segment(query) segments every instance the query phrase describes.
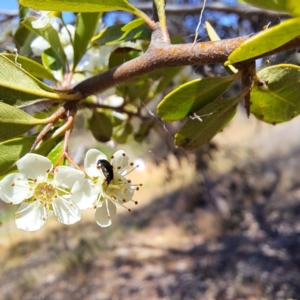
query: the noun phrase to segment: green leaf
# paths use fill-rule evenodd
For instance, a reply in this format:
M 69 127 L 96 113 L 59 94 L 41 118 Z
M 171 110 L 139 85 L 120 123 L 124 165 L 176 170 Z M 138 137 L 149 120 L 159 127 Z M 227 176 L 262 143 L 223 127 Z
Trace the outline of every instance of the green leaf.
M 89 121 L 89 126 L 92 133 L 95 139 L 100 142 L 108 142 L 111 138 L 113 130 L 111 120 L 105 113 L 94 110 L 91 118 Z
M 146 119 L 148 120 L 143 120 L 141 124 L 140 125 L 139 129 L 134 135 L 134 137 L 135 141 L 140 142 L 142 142 L 147 136 L 154 123 L 154 120 L 152 119 Z
M 74 42 L 74 55 L 73 70 L 74 70 L 84 54 L 85 54 L 87 47 L 90 42 L 98 23 L 100 16 L 101 18 L 101 13 L 82 13 L 77 16 L 76 22 Z
M 197 111 L 223 94 L 234 80 L 236 76 L 228 76 L 226 77 L 217 77 L 197 79 L 182 85 L 176 89 L 166 96 L 164 98 L 159 104 L 157 108 L 157 112 L 159 116 L 161 116 L 162 120 L 170 122 L 182 119 L 186 117 L 191 113 Z
M 46 69 L 52 72 L 55 71 L 62 75 L 63 75 L 64 65 L 63 67 L 62 63 L 59 58 L 55 52 L 52 48 L 48 48 L 43 52 L 41 56 L 42 62 Z
M 98 35 L 94 36 L 92 40 L 95 44 L 100 45 L 116 45 L 125 42 L 129 41 L 142 40 L 150 40 L 151 36 L 151 32 L 149 28 L 144 24 L 137 26 L 135 26 L 141 22 L 137 22 L 141 19 L 139 19 L 132 21 L 125 25 L 123 24 L 119 24 L 108 27 L 102 30 Z
M 63 155 L 64 141 L 60 141 L 49 153 L 47 156 L 51 161 L 53 165 L 56 165 L 58 163 L 62 156 Z
M 45 27 L 41 28 L 33 28 L 31 24 L 32 22 L 36 20 L 36 18 L 30 17 L 25 19 L 22 23 L 27 29 L 36 34 L 43 37 L 50 45 L 52 50 L 56 53 L 56 55 L 59 60 L 61 65 L 65 66 L 67 60 L 66 57 L 64 50 L 62 46 L 59 38 L 58 33 L 51 25 L 47 24 Z
M 285 21 L 271 28 L 265 30 L 259 33 L 248 40 L 235 50 L 229 55 L 228 60 L 224 65 L 227 65 L 253 58 L 275 49 L 281 46 L 295 38 L 299 35 L 300 29 L 300 18 L 293 18 Z
M 30 137 L 26 137 L 18 138 L 10 140 L 0 143 L 0 178 L 16 169 L 15 162 L 29 152 L 36 138 L 34 135 Z M 34 151 L 34 152 L 45 156 L 46 155 L 61 141 L 63 137 L 56 137 L 58 138 L 48 140 L 42 143 L 38 150 Z
M 278 11 L 286 11 L 286 2 L 290 1 L 288 0 L 275 0 L 277 1 L 271 0 L 263 0 L 265 1 L 259 0 L 239 0 L 239 2 L 241 2 L 249 4 L 260 8 Z M 297 1 L 299 0 L 295 0 Z
M 220 38 L 217 33 L 214 29 L 209 22 L 206 21 L 205 24 L 205 28 L 206 26 L 207 33 L 211 41 L 216 41 L 220 40 Z M 236 74 L 238 71 L 234 66 L 230 65 L 226 66 L 225 67 L 226 71 L 230 74 Z
M 186 122 L 183 126 L 175 135 L 175 145 L 181 147 L 187 150 L 192 150 L 197 148 L 204 144 L 213 138 L 231 119 L 235 114 L 237 105 L 241 96 L 240 95 L 233 98 L 229 98 L 220 100 L 216 100 L 203 108 L 196 112 L 196 115 L 202 119 L 202 121 L 198 118 L 191 119 Z
M 33 117 L 21 110 L 17 108 L 7 104 L 0 102 L 0 112 L 1 110 L 0 119 L 0 141 L 10 139 L 18 136 L 26 132 L 30 129 L 37 125 L 46 123 L 43 119 L 37 119 Z
M 122 144 L 127 143 L 130 135 L 133 131 L 133 128 L 131 123 L 127 123 L 123 124 L 115 129 L 114 132 L 113 138 L 117 143 Z
M 20 0 L 20 4 L 24 6 L 32 8 L 38 10 L 60 11 L 83 12 L 105 12 L 115 10 L 121 10 L 126 11 L 133 14 L 139 15 L 143 14 L 142 12 L 125 0 L 108 0 L 104 1 L 94 0 L 84 0 L 86 1 L 78 0 L 63 0 L 65 1 L 57 0 Z
M 174 67 L 170 68 L 166 68 L 163 70 L 161 70 L 162 74 L 161 75 L 161 79 L 159 83 L 154 92 L 154 96 L 155 95 L 163 91 L 171 82 L 174 78 L 183 68 L 181 67 Z
M 25 106 L 36 102 L 41 101 L 41 98 L 60 99 L 59 94 L 55 92 L 52 88 L 41 82 L 37 79 L 21 68 L 13 62 L 4 56 L 0 54 L 0 100 L 8 104 L 19 106 Z
M 300 10 L 299 1 L 297 0 L 286 0 L 286 8 L 289 13 L 294 16 L 300 16 Z
M 33 76 L 43 79 L 47 79 L 52 81 L 56 81 L 56 80 L 51 72 L 50 72 L 42 65 L 33 60 L 23 56 L 18 55 L 16 59 L 16 55 L 12 54 L 4 54 L 2 55 L 14 62 L 16 60 L 18 64 L 21 64 L 21 67 Z
M 144 24 L 144 20 L 140 18 L 137 19 L 135 19 L 124 25 L 121 29 L 124 33 L 125 32 L 130 31 Z
M 19 138 L 7 141 L 0 143 L 0 176 L 6 175 L 6 174 L 12 170 L 14 165 L 18 159 L 19 159 L 27 153 L 29 152 L 32 145 L 35 140 L 35 137 L 25 137 L 27 138 L 22 137 L 24 138 Z
M 127 47 L 122 47 L 115 49 L 111 54 L 109 60 L 109 68 L 113 68 L 122 64 L 127 61 L 131 60 L 139 56 L 139 50 Z
M 258 76 L 264 84 L 260 86 L 254 85 L 252 88 L 250 97 L 251 101 L 250 112 L 254 114 L 257 118 L 266 122 L 274 124 L 288 121 L 300 114 L 300 98 L 297 96 L 300 95 L 300 67 L 288 64 L 284 64 L 282 65 L 278 65 L 266 68 L 257 73 Z

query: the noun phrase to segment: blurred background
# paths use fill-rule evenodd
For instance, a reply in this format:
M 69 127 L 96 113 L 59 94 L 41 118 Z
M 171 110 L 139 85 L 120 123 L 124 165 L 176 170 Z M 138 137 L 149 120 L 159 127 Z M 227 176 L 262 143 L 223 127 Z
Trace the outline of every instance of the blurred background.
M 75 299 L 103 300 L 168 299 L 176 300 L 211 299 L 300 299 L 300 222 L 298 216 L 300 212 L 300 164 L 299 117 L 289 122 L 272 126 L 256 120 L 254 116 L 247 118 L 242 106 L 229 125 L 208 144 L 193 152 L 186 152 L 174 147 L 172 137 L 172 125 L 163 123 L 155 116 L 155 107 L 150 106 L 146 108 L 156 127 L 141 144 L 132 140 L 125 146 L 117 145 L 118 149 L 127 151 L 131 159 L 141 166 L 129 175 L 133 182 L 144 184 L 134 197 L 139 203 L 130 213 L 119 207 L 117 218 L 111 227 L 104 229 L 97 226 L 92 212 L 85 212 L 82 221 L 72 226 L 66 226 L 56 222 L 52 215 L 45 226 L 37 232 L 30 233 L 17 230 L 14 221 L 15 208 L 0 202 L 0 299 Z M 245 6 L 234 0 L 208 1 L 201 22 L 209 21 L 222 39 L 237 37 L 260 31 L 267 24 L 275 25 L 285 18 L 285 14 L 264 11 Z M 203 1 L 167 1 L 166 10 L 171 37 L 180 35 L 184 42 L 193 42 Z M 18 2 L 13 0 L 0 3 L 0 51 L 7 52 L 14 48 L 12 33 L 18 21 Z M 89 132 L 82 128 L 80 117 L 73 134 L 70 147 L 72 156 L 80 163 L 87 149 L 100 146 Z M 223 65 L 186 67 L 181 74 L 188 80 L 200 76 L 225 75 Z M 298 53 L 293 50 L 257 61 L 257 69 L 279 63 L 298 63 Z M 130 21 L 133 17 L 126 13 L 112 12 L 104 15 L 103 19 L 106 26 Z M 131 1 L 150 15 L 152 5 L 149 1 Z M 198 41 L 209 40 L 202 24 L 198 33 Z M 68 12 L 64 16 L 67 23 L 74 22 L 74 15 Z M 227 94 L 235 95 L 240 87 L 237 82 Z M 107 146 L 104 151 L 114 152 L 115 148 Z

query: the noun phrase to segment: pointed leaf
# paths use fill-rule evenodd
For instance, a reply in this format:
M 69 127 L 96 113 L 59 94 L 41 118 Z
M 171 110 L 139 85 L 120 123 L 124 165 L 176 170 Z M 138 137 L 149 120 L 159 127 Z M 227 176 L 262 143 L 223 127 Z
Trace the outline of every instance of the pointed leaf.
M 16 55 L 12 54 L 4 54 L 2 55 L 6 57 L 9 59 L 14 62 L 16 61 L 25 70 L 30 74 L 38 78 L 52 80 L 52 81 L 56 81 L 56 80 L 51 72 L 50 72 L 42 65 L 33 60 L 23 56 L 18 55 L 16 59 Z
M 58 163 L 62 156 L 63 155 L 64 141 L 60 141 L 49 153 L 47 156 L 51 161 L 53 165 L 56 165 Z
M 300 114 L 300 98 L 296 95 L 300 95 L 300 67 L 288 64 L 284 64 L 282 65 L 278 65 L 266 68 L 260 71 L 257 75 L 265 84 L 258 86 L 255 84 L 252 89 L 250 97 L 251 101 L 250 111 L 259 119 L 272 124 L 288 121 Z
M 17 108 L 6 104 L 0 101 L 0 112 L 1 110 L 0 119 L 0 141 L 10 139 L 18 136 L 26 132 L 30 129 L 39 124 L 43 124 L 46 122 L 41 119 L 37 119 L 33 117 L 21 110 Z
M 18 106 L 24 106 L 40 101 L 40 98 L 59 99 L 59 94 L 55 92 L 52 88 L 41 82 L 37 79 L 18 66 L 13 62 L 4 56 L 0 55 L 0 101 L 13 105 Z
M 33 28 L 31 24 L 32 22 L 36 20 L 36 18 L 30 17 L 25 19 L 22 23 L 27 29 L 36 34 L 42 37 L 50 44 L 51 48 L 56 54 L 59 59 L 60 63 L 60 64 L 64 66 L 66 62 L 66 56 L 64 50 L 62 46 L 59 38 L 58 33 L 51 25 L 47 24 L 45 27 L 41 28 Z
M 139 22 L 135 20 L 125 25 L 123 24 L 119 24 L 108 27 L 102 30 L 98 35 L 94 36 L 92 40 L 98 45 L 116 45 L 127 41 L 144 40 L 150 40 L 151 32 L 149 28 L 144 24 L 136 26 Z
M 64 67 L 61 61 L 57 55 L 57 54 L 52 48 L 48 48 L 43 52 L 41 56 L 42 62 L 46 69 L 50 71 L 51 72 L 57 72 L 59 73 L 62 79 Z
M 299 35 L 300 29 L 300 18 L 293 18 L 285 21 L 275 26 L 261 32 L 251 38 L 245 42 L 239 47 L 235 50 L 229 55 L 228 60 L 224 65 L 227 65 L 253 58 L 275 49 L 281 46 L 295 38 Z
M 32 8 L 38 10 L 43 10 L 54 11 L 52 10 L 60 11 L 83 12 L 105 12 L 115 10 L 121 10 L 126 11 L 133 14 L 139 15 L 143 14 L 142 12 L 125 0 L 108 0 L 104 1 L 94 0 L 84 0 L 86 1 L 78 0 L 63 0 L 65 1 L 57 0 L 20 0 L 20 4 L 24 6 Z
M 228 76 L 226 77 L 218 77 L 197 79 L 182 85 L 173 91 L 164 98 L 159 104 L 157 108 L 157 112 L 159 116 L 161 116 L 162 120 L 170 122 L 182 119 L 186 117 L 191 113 L 197 111 L 205 106 L 209 103 L 213 101 L 225 92 L 235 78 L 234 76 Z
M 84 54 L 85 54 L 87 47 L 90 42 L 92 38 L 100 17 L 101 17 L 101 13 L 82 13 L 77 16 L 76 22 L 74 42 L 74 55 L 73 70 L 74 70 Z
M 236 112 L 236 108 L 240 98 L 238 95 L 237 97 L 219 100 L 215 100 L 215 101 L 207 105 L 202 109 L 196 112 L 196 118 L 188 120 L 183 126 L 175 135 L 175 145 L 188 150 L 196 149 L 210 140 L 229 122 Z
M 206 29 L 209 37 L 211 41 L 216 41 L 220 40 L 220 38 L 217 33 L 214 29 L 209 22 L 206 21 L 205 24 Z M 225 67 L 226 71 L 230 74 L 236 74 L 238 71 L 234 66 L 230 65 L 226 66 Z
M 136 19 L 135 19 L 124 25 L 121 29 L 123 32 L 130 31 L 144 24 L 144 20 L 140 18 Z

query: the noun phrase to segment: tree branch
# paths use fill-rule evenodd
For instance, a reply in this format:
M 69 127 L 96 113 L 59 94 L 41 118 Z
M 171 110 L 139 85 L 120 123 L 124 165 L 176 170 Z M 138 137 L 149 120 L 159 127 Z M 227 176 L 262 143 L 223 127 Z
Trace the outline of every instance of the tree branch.
M 232 6 L 223 3 L 217 2 L 207 3 L 205 6 L 205 10 L 217 11 L 227 13 L 235 13 L 240 15 L 245 14 L 266 15 L 287 18 L 291 16 L 287 13 L 279 12 L 268 10 L 256 8 L 252 6 L 242 5 L 244 4 L 239 4 Z M 166 13 L 177 15 L 180 14 L 189 14 L 191 15 L 198 14 L 201 12 L 203 5 L 181 4 L 167 4 L 165 8 Z M 143 11 L 148 12 L 152 11 L 152 3 L 136 3 L 136 7 Z
M 74 87 L 71 93 L 79 92 L 83 98 L 89 95 L 98 93 L 111 87 L 137 77 L 151 72 L 155 70 L 171 67 L 193 65 L 200 65 L 222 63 L 226 61 L 229 55 L 233 51 L 253 35 L 231 39 L 217 41 L 205 42 L 194 44 L 182 44 L 172 45 L 162 42 L 161 34 L 158 28 L 152 35 L 152 40 L 148 49 L 143 55 L 135 59 L 129 61 L 117 67 L 85 80 Z M 257 57 L 250 59 L 252 61 L 258 58 L 270 55 L 294 48 L 300 47 L 300 37 L 299 37 L 274 50 Z M 236 65 L 242 66 L 244 62 Z

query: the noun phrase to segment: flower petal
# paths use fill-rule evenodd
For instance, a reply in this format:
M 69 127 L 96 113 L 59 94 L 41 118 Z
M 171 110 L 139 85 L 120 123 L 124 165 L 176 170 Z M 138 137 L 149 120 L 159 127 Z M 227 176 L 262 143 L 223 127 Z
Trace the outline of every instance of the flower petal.
M 57 221 L 66 225 L 70 225 L 80 221 L 82 213 L 81 212 L 78 207 L 74 204 L 68 199 L 68 200 L 63 197 L 59 197 L 55 199 L 54 199 L 52 203 L 53 211 L 57 219 Z
M 36 56 L 41 56 L 43 52 L 47 49 L 51 47 L 51 46 L 45 39 L 40 36 L 39 36 L 31 42 L 30 46 L 32 51 L 35 57 Z
M 87 151 L 86 156 L 84 162 L 84 168 L 87 174 L 91 177 L 98 177 L 103 176 L 102 171 L 100 171 L 97 167 L 97 163 L 99 159 L 103 159 L 107 160 L 107 156 L 100 151 L 96 149 L 91 149 Z
M 113 154 L 111 161 L 111 165 L 113 166 L 114 172 L 119 172 L 117 173 L 121 174 L 125 172 L 129 165 L 129 158 L 127 154 L 122 150 L 119 150 Z
M 33 195 L 33 192 L 28 183 L 27 179 L 22 176 L 21 174 L 17 173 L 14 174 L 10 174 L 3 178 L 0 182 L 0 197 L 4 202 L 14 204 L 18 204 L 22 202 L 23 200 L 28 199 Z
M 95 219 L 97 224 L 102 227 L 107 227 L 111 225 L 114 218 L 116 214 L 116 206 L 110 201 L 106 199 L 102 204 L 102 206 L 98 206 L 96 210 L 95 211 Z
M 70 198 L 73 203 L 79 207 L 79 209 L 83 210 L 94 207 L 96 201 L 98 197 L 100 192 L 102 191 L 100 187 L 99 186 L 94 184 L 91 180 L 87 180 L 85 179 L 84 181 L 78 182 L 75 183 L 71 191 L 71 198 Z
M 47 211 L 45 207 L 38 201 L 36 201 L 29 203 L 23 202 L 20 206 L 18 211 L 16 214 L 16 220 L 15 220 L 17 228 L 20 229 L 27 231 L 34 231 L 38 230 L 46 223 L 47 219 Z
M 28 153 L 16 162 L 17 167 L 21 174 L 27 178 L 36 179 L 39 181 L 43 180 L 43 179 L 47 178 L 47 174 L 52 170 L 52 162 L 47 158 L 41 155 L 36 154 L 32 153 Z
M 54 175 L 53 183 L 55 186 L 59 186 L 66 187 L 71 189 L 75 183 L 75 182 L 80 181 L 82 181 L 85 177 L 84 172 L 67 166 L 57 166 L 59 167 L 55 168 Z

